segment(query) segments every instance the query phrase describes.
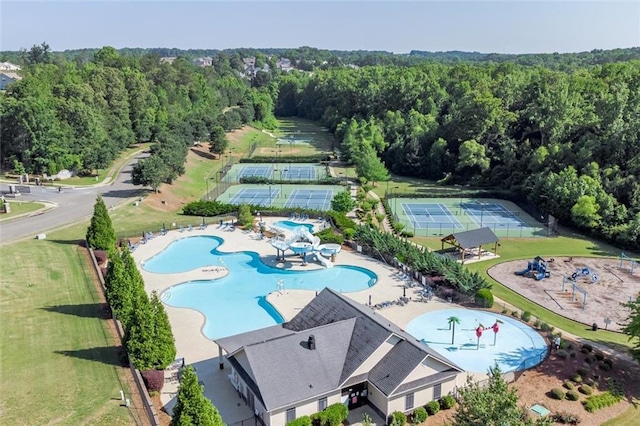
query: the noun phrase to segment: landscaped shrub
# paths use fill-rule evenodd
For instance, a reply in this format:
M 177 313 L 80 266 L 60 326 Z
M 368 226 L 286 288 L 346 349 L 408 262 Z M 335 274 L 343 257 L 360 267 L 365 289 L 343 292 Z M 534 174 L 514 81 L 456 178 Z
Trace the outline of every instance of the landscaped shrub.
M 506 308 L 502 310 L 501 313 L 504 315 L 508 314 L 508 310 Z
M 589 386 L 585 384 L 582 384 L 578 389 L 580 392 L 586 395 L 591 395 L 593 392 L 592 388 Z
M 286 422 L 286 426 L 312 426 L 312 421 L 310 417 L 308 416 L 303 416 L 298 418 L 297 418 L 287 423 Z
M 587 377 L 589 372 L 587 369 L 582 368 L 578 368 L 577 373 L 579 375 L 583 378 Z
M 348 228 L 355 229 L 357 225 L 354 221 L 350 219 L 343 213 L 333 211 L 329 211 L 324 213 L 331 218 L 334 224 L 339 230 L 343 231 Z
M 334 232 L 332 228 L 327 228 L 315 234 L 320 239 L 322 244 L 331 243 L 336 243 L 342 245 L 344 242 L 344 237 L 340 234 Z
M 593 348 L 591 344 L 586 343 L 582 345 L 582 349 L 581 350 L 583 353 L 592 352 Z
M 511 315 L 514 317 L 518 317 L 519 315 L 518 311 L 515 310 L 511 312 Z
M 611 367 L 613 366 L 613 360 L 609 358 L 605 358 L 603 361 L 603 362 Z
M 388 425 L 391 426 L 403 426 L 406 424 L 407 420 L 406 415 L 403 413 L 398 411 L 394 411 L 389 417 Z
M 430 415 L 434 415 L 438 413 L 440 409 L 440 405 L 439 401 L 435 400 L 431 401 L 425 405 L 426 412 Z
M 492 293 L 488 288 L 484 288 L 479 290 L 475 295 L 475 303 L 479 306 L 485 308 L 491 308 L 494 303 L 494 298 Z
M 596 352 L 594 355 L 596 359 L 596 360 L 601 361 L 605 360 L 604 359 L 604 354 L 600 353 L 601 352 Z
M 561 400 L 565 399 L 565 393 L 562 389 L 558 388 L 553 388 L 550 392 L 550 394 L 551 398 L 559 400 Z
M 344 238 L 348 240 L 352 240 L 355 233 L 355 229 L 351 228 L 346 228 L 343 230 Z
M 341 403 L 336 403 L 329 406 L 322 412 L 323 416 L 323 426 L 339 426 L 347 419 L 348 415 L 348 407 Z
M 535 328 L 539 328 L 541 324 L 541 321 L 538 319 L 537 318 L 534 322 L 534 326 Z
M 580 375 L 576 374 L 571 377 L 571 380 L 576 383 L 582 383 L 582 377 Z
M 598 382 L 590 378 L 586 379 L 585 378 L 584 384 L 585 384 L 593 388 L 598 386 Z
M 575 358 L 576 357 L 576 353 L 577 352 L 574 351 L 570 352 L 570 356 L 571 358 Z
M 594 412 L 599 409 L 608 407 L 617 403 L 622 400 L 622 395 L 615 394 L 609 391 L 604 392 L 596 395 L 589 396 L 583 403 L 585 409 L 589 412 Z
M 542 322 L 542 324 L 540 326 L 541 331 L 546 332 L 554 331 L 553 330 L 554 328 L 545 322 Z
M 428 414 L 425 408 L 423 407 L 417 407 L 413 412 L 413 424 L 419 424 L 427 420 L 428 416 Z
M 238 214 L 237 223 L 239 226 L 243 226 L 252 225 L 254 218 L 251 212 L 252 211 L 250 206 L 246 204 L 242 204 L 238 206 Z
M 523 321 L 528 323 L 530 321 L 531 317 L 531 312 L 527 311 L 523 311 L 521 315 L 521 318 Z
M 604 363 L 599 364 L 599 368 L 604 371 L 609 371 L 611 370 L 611 366 L 609 364 L 602 362 Z
M 565 360 L 569 358 L 569 353 L 564 350 L 558 350 L 556 353 L 557 356 L 561 359 Z
M 190 203 L 189 203 L 183 207 L 183 214 L 189 216 L 196 216 L 207 217 L 216 216 L 229 213 L 234 212 L 238 209 L 238 206 L 229 204 L 221 203 L 217 201 L 195 201 Z
M 581 422 L 580 418 L 576 415 L 571 413 L 563 412 L 554 413 L 551 417 L 551 420 L 558 423 L 572 425 L 577 425 Z
M 569 381 L 565 381 L 562 386 L 569 390 L 575 390 L 575 387 L 573 383 Z
M 589 364 L 596 362 L 596 360 L 595 356 L 591 355 L 587 355 L 585 358 L 585 362 Z
M 446 395 L 440 399 L 440 405 L 442 409 L 449 409 L 453 408 L 456 404 L 456 402 L 455 398 L 451 395 Z
M 580 395 L 577 391 L 573 390 L 569 390 L 566 394 L 566 399 L 572 401 L 577 401 L 580 399 Z
M 164 370 L 159 370 L 153 369 L 151 370 L 142 371 L 141 374 L 146 387 L 149 393 L 157 392 L 158 393 L 162 390 L 164 383 Z

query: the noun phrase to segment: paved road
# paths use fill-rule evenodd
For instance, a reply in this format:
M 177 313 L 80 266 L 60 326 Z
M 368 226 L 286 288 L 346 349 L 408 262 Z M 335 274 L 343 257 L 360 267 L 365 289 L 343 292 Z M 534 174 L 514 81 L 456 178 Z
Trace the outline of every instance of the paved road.
M 31 193 L 23 193 L 14 200 L 37 201 L 45 201 L 56 204 L 56 207 L 34 216 L 30 216 L 6 222 L 0 222 L 0 244 L 5 244 L 14 241 L 27 238 L 34 238 L 38 234 L 90 217 L 93 213 L 93 208 L 97 194 L 102 194 L 105 204 L 110 207 L 127 200 L 140 194 L 141 188 L 133 186 L 131 182 L 131 169 L 136 162 L 149 154 L 140 153 L 129 162 L 109 184 L 95 187 L 75 188 L 65 188 L 60 193 L 57 187 L 43 187 L 31 186 Z M 8 193 L 8 184 L 0 184 L 0 192 Z

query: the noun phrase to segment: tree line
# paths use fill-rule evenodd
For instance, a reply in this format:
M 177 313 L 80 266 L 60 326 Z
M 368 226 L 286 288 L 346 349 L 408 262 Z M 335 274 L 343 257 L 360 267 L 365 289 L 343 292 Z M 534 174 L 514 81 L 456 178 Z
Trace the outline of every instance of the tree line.
M 333 132 L 340 143 L 342 158 L 359 166 L 367 180 L 385 180 L 385 173 L 373 160 L 372 153 L 394 174 L 437 180 L 441 183 L 504 188 L 526 195 L 532 203 L 560 219 L 625 247 L 637 248 L 640 244 L 640 117 L 640 60 L 622 62 L 575 69 L 569 72 L 517 65 L 512 63 L 447 65 L 432 63 L 410 67 L 374 66 L 357 69 L 340 68 L 316 71 L 312 76 L 296 72 L 278 77 L 274 103 L 276 115 L 293 115 L 319 121 Z

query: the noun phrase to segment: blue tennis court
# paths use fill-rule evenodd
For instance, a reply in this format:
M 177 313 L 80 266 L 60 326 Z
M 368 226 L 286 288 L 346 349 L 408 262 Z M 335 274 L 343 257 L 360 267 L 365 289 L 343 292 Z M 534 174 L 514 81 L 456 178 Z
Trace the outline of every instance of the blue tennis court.
M 280 177 L 281 180 L 315 180 L 317 175 L 316 174 L 316 168 L 312 166 L 284 166 L 281 171 L 280 176 L 277 172 L 275 175 L 276 178 Z
M 272 202 L 278 195 L 280 191 L 276 188 L 272 188 L 248 189 L 244 188 L 237 192 L 229 202 L 231 204 L 249 204 L 267 206 L 271 206 Z
M 511 228 L 516 227 L 529 227 L 519 216 L 519 212 L 508 211 L 502 204 L 496 203 L 486 203 L 476 202 L 474 203 L 462 203 L 461 206 L 465 212 L 476 224 L 484 226 L 490 226 L 507 227 Z
M 448 228 L 463 229 L 462 224 L 457 220 L 445 204 L 421 203 L 402 203 L 402 208 L 405 214 L 411 222 L 415 229 L 425 229 L 434 228 L 434 226 L 442 226 Z
M 298 189 L 294 189 L 286 203 L 285 207 L 297 207 L 322 210 L 328 210 L 333 196 L 333 190 Z
M 270 165 L 264 166 L 243 166 L 240 170 L 237 175 L 238 178 L 254 177 L 258 177 L 271 178 L 273 171 L 273 167 Z

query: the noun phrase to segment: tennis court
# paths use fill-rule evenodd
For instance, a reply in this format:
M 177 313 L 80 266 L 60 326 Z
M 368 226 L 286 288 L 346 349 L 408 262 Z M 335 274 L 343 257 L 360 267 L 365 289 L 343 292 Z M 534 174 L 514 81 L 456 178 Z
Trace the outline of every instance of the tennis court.
M 471 217 L 473 221 L 484 226 L 517 227 L 529 227 L 526 223 L 519 218 L 520 212 L 516 211 L 510 211 L 504 207 L 501 203 L 483 202 L 478 201 L 471 203 L 462 203 L 461 206 L 465 213 Z
M 416 236 L 432 237 L 443 236 L 453 233 L 487 227 L 500 237 L 513 237 L 517 238 L 544 237 L 548 236 L 548 230 L 540 223 L 511 201 L 496 199 L 452 198 L 391 198 L 387 201 L 396 220 Z
M 331 201 L 337 192 L 345 190 L 343 187 L 336 185 L 316 185 L 284 184 L 278 183 L 276 184 L 246 184 L 232 185 L 223 193 L 217 197 L 217 201 L 233 204 L 245 204 L 261 205 L 267 207 L 296 208 L 304 208 L 322 210 L 329 210 Z
M 271 206 L 274 200 L 278 195 L 280 191 L 276 188 L 270 188 L 243 188 L 234 195 L 229 202 L 231 204 L 247 204 L 267 206 Z
M 463 229 L 462 224 L 456 219 L 452 213 L 444 204 L 438 203 L 433 204 L 429 203 L 401 203 L 402 209 L 413 225 L 413 229 L 427 229 L 431 227 L 443 225 L 447 228 L 459 229 Z
M 285 207 L 297 207 L 322 210 L 328 210 L 333 196 L 333 190 L 317 189 L 294 189 L 286 202 Z
M 256 177 L 279 181 L 313 181 L 321 179 L 327 176 L 326 166 L 316 164 L 292 163 L 256 164 L 246 164 L 237 164 L 232 167 L 225 178 L 231 182 L 239 182 L 241 178 Z

